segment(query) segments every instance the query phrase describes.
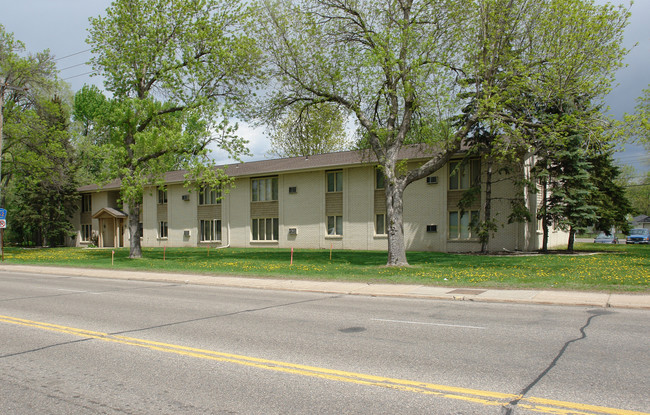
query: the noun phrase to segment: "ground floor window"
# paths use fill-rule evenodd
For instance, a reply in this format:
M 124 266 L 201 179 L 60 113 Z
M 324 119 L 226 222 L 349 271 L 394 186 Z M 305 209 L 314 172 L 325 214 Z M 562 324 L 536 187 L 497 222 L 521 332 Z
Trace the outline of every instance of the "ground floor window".
M 328 235 L 333 236 L 339 236 L 343 234 L 342 230 L 343 226 L 342 216 L 327 216 L 327 225 Z
M 160 221 L 159 224 L 159 238 L 168 238 L 168 222 L 164 221 Z
M 477 223 L 479 219 L 479 210 L 475 210 L 462 212 L 462 216 L 460 211 L 449 211 L 449 239 L 470 239 L 476 237 L 472 232 L 471 225 Z
M 200 220 L 199 229 L 200 227 L 200 242 L 206 242 L 221 241 L 222 235 L 221 220 L 213 219 L 215 220 Z
M 383 214 L 376 214 L 375 227 L 375 234 L 378 235 L 386 235 L 387 233 L 387 215 L 382 213 Z
M 252 240 L 257 241 L 277 241 L 279 238 L 279 223 L 278 218 L 257 218 L 252 220 Z
M 92 237 L 92 225 L 90 224 L 82 224 L 81 227 L 81 241 L 86 242 L 90 242 Z

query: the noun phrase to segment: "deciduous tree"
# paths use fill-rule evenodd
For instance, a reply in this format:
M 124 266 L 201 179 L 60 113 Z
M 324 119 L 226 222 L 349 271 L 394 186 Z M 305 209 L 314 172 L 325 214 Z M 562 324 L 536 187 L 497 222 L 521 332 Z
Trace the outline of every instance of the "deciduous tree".
M 69 106 L 64 99 L 65 87 L 59 84 L 53 58 L 49 51 L 37 53 L 27 53 L 24 45 L 18 41 L 0 25 L 0 143 L 2 166 L 2 195 L 0 205 L 6 207 L 11 223 L 7 237 L 15 242 L 47 245 L 63 243 L 66 236 L 70 235 L 72 227 L 69 220 L 76 207 L 75 160 L 68 130 Z
M 277 83 L 269 91 L 267 105 L 261 107 L 267 116 L 280 117 L 283 111 L 294 106 L 318 105 L 327 102 L 335 104 L 352 113 L 385 178 L 389 266 L 406 265 L 403 220 L 403 194 L 407 186 L 443 167 L 480 123 L 498 138 L 507 138 L 504 146 L 494 147 L 500 152 L 510 151 L 507 141 L 518 135 L 521 127 L 537 128 L 533 110 L 535 101 L 555 99 L 565 94 L 576 94 L 587 89 L 607 89 L 624 53 L 620 43 L 627 16 L 626 11 L 607 6 L 597 6 L 586 0 L 476 0 L 472 1 L 448 0 L 295 0 L 259 1 L 259 24 L 257 34 L 265 49 L 269 73 Z M 408 170 L 400 159 L 400 150 L 413 143 L 422 145 L 428 161 Z
M 349 146 L 345 128 L 346 117 L 339 107 L 328 103 L 308 106 L 303 108 L 297 107 L 292 108 L 282 119 L 278 121 L 272 130 L 270 137 L 270 153 L 280 157 L 286 157 L 307 156 L 345 150 Z
M 156 183 L 164 172 L 176 168 L 187 168 L 193 177 L 213 185 L 229 182 L 222 172 L 214 170 L 207 153 L 212 145 L 228 151 L 233 158 L 246 153 L 245 140 L 235 135 L 236 127 L 227 122 L 234 109 L 250 92 L 248 88 L 256 79 L 257 57 L 255 44 L 243 34 L 242 27 L 246 17 L 240 2 L 229 0 L 115 0 L 104 16 L 91 19 L 89 41 L 93 51 L 92 65 L 97 72 L 105 77 L 105 87 L 113 95 L 102 115 L 107 141 L 102 147 L 106 154 L 109 167 L 107 179 L 121 178 L 121 200 L 128 208 L 131 258 L 141 257 L 139 221 L 144 185 Z

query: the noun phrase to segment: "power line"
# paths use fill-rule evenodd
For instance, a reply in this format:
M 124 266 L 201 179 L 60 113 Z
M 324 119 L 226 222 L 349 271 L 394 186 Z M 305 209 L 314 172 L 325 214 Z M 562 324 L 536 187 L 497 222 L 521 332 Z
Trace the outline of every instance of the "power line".
M 63 56 L 64 57 L 54 59 L 54 61 L 58 61 L 61 60 L 74 56 L 84 53 L 85 53 L 92 50 L 90 47 L 89 49 L 83 50 L 79 52 L 74 53 L 69 55 Z
M 81 66 L 84 66 L 88 64 L 84 63 L 79 63 L 81 64 L 77 64 L 75 65 L 69 66 L 65 68 L 60 69 L 60 71 L 62 71 L 73 68 Z
M 95 73 L 92 71 L 91 71 L 89 72 L 84 73 L 69 77 L 61 79 L 63 80 L 63 81 L 79 77 L 86 75 L 93 74 Z

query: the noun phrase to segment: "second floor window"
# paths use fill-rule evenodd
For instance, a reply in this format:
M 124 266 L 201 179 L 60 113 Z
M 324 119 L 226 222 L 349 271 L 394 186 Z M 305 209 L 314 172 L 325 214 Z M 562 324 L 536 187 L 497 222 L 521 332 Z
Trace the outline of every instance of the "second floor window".
M 327 172 L 327 192 L 341 192 L 343 189 L 342 171 L 334 171 L 330 172 Z
M 464 190 L 477 185 L 480 184 L 480 178 L 481 170 L 480 159 L 472 159 L 466 162 L 455 161 L 449 162 L 449 190 Z
M 159 189 L 158 192 L 158 204 L 167 204 L 167 189 Z
M 269 178 L 252 179 L 251 183 L 252 201 L 278 201 L 278 177 L 271 177 Z
M 377 168 L 376 171 L 376 176 L 375 189 L 385 189 L 385 180 L 384 175 L 381 169 Z
M 199 191 L 199 205 L 212 205 L 220 203 L 221 197 L 221 191 L 218 189 L 211 188 L 207 186 L 203 186 Z
M 92 198 L 91 194 L 82 194 L 82 207 L 81 211 L 84 212 L 91 212 L 92 206 Z

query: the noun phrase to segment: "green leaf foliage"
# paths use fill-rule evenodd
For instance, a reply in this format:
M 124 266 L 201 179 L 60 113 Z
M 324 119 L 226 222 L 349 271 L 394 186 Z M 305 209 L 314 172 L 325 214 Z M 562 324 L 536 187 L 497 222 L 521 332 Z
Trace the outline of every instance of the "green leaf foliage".
M 259 53 L 254 43 L 243 34 L 242 25 L 246 22 L 247 14 L 238 1 L 204 0 L 173 1 L 169 0 L 116 0 L 104 15 L 92 19 L 88 41 L 95 55 L 92 60 L 93 68 L 104 76 L 106 89 L 112 93 L 112 98 L 103 100 L 93 93 L 76 95 L 81 105 L 77 114 L 82 121 L 90 114 L 97 125 L 95 140 L 102 149 L 102 168 L 97 170 L 102 180 L 121 179 L 121 200 L 130 209 L 131 255 L 138 258 L 141 254 L 137 230 L 143 187 L 149 184 L 160 184 L 166 170 L 188 169 L 188 181 L 195 179 L 216 186 L 230 183 L 222 172 L 215 171 L 209 155 L 211 148 L 223 148 L 235 159 L 247 153 L 246 140 L 236 135 L 236 125 L 227 121 L 240 109 L 257 79 Z
M 627 51 L 620 45 L 629 14 L 624 8 L 597 5 L 589 0 L 407 0 L 401 1 L 260 0 L 255 4 L 259 23 L 250 30 L 263 46 L 267 74 L 274 82 L 260 102 L 258 117 L 278 121 L 289 108 L 327 102 L 338 106 L 353 115 L 361 138 L 359 146 L 372 151 L 386 179 L 389 265 L 406 265 L 403 240 L 402 195 L 407 186 L 439 169 L 481 128 L 490 134 L 489 153 L 494 162 L 516 159 L 530 144 L 531 132 L 548 128 L 540 118 L 538 108 L 586 94 L 589 99 L 601 98 L 608 91 L 615 73 Z M 401 148 L 417 143 L 431 159 L 416 167 L 401 169 L 398 161 Z M 589 124 L 579 117 L 571 123 L 572 127 Z

